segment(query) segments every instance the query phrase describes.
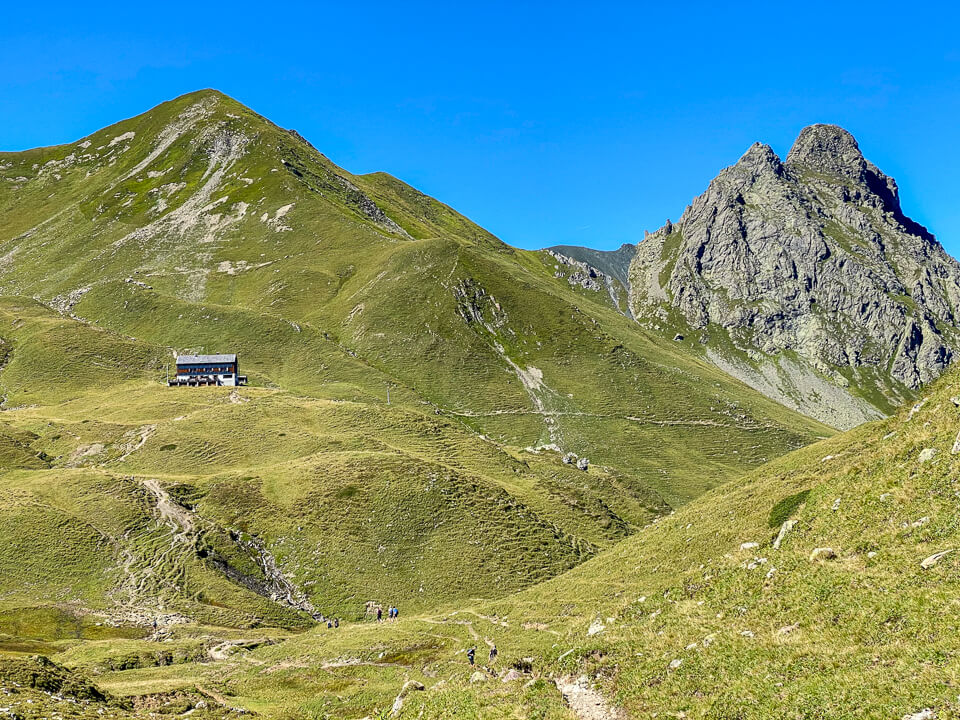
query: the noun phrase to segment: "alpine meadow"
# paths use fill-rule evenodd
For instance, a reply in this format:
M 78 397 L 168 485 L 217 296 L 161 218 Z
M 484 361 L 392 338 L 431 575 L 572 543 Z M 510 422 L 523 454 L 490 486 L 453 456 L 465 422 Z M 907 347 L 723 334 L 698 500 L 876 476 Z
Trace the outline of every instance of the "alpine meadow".
M 0 715 L 18 718 L 522 718 L 600 720 L 631 718 L 960 718 L 960 513 L 960 374 L 950 366 L 960 351 L 960 267 L 927 229 L 903 213 L 897 182 L 864 157 L 854 136 L 836 125 L 809 125 L 784 159 L 758 142 L 719 174 L 676 220 L 613 252 L 563 244 L 535 251 L 512 247 L 446 205 L 384 172 L 356 175 L 337 166 L 306 140 L 214 89 L 184 95 L 69 144 L 0 155 Z

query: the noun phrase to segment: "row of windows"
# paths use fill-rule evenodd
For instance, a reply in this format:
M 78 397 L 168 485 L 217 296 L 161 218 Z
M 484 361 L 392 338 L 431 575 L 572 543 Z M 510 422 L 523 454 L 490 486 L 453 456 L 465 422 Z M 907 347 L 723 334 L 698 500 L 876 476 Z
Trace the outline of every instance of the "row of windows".
M 231 373 L 235 372 L 235 366 L 210 366 L 208 367 L 191 367 L 187 368 L 179 367 L 177 369 L 177 374 L 192 374 Z

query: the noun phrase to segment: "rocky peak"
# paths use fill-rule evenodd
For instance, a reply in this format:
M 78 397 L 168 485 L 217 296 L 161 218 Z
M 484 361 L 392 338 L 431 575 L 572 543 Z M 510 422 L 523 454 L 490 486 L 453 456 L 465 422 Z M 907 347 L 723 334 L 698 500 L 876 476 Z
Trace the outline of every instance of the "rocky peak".
M 786 162 L 791 169 L 848 179 L 861 183 L 865 180 L 867 164 L 853 135 L 839 126 L 826 124 L 814 124 L 803 129 L 788 154 Z
M 782 164 L 780 159 L 770 146 L 756 141 L 739 160 L 735 167 L 748 169 L 756 173 L 766 170 L 771 170 L 777 174 L 782 173 Z
M 735 164 L 723 170 L 702 195 L 695 199 L 677 222 L 649 235 L 639 246 L 630 270 L 631 307 L 637 319 L 648 327 L 699 339 L 709 359 L 767 395 L 837 427 L 847 427 L 891 410 L 923 384 L 939 376 L 960 350 L 960 267 L 923 227 L 902 215 L 896 182 L 865 159 L 851 133 L 830 124 L 804 128 L 783 164 L 770 147 L 756 142 Z

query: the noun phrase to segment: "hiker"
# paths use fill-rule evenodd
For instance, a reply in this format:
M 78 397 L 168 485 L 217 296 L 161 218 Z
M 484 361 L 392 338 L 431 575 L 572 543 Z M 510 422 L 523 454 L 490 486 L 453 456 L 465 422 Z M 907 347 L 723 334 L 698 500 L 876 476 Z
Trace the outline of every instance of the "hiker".
M 376 618 L 377 622 L 382 622 L 382 607 L 378 606 L 377 605 L 376 614 Z
M 333 627 L 333 623 L 329 618 L 327 621 L 327 627 L 328 629 L 332 629 Z
M 490 664 L 494 663 L 498 654 L 498 651 L 495 645 L 491 645 L 489 653 L 489 660 Z
M 395 620 L 398 619 L 399 613 L 399 609 L 395 606 L 394 605 L 393 612 L 393 616 Z
M 335 618 L 334 621 L 334 626 L 335 628 L 339 628 L 339 618 Z
M 475 663 L 475 656 L 476 648 L 472 646 L 467 652 L 467 657 L 470 665 L 473 666 Z

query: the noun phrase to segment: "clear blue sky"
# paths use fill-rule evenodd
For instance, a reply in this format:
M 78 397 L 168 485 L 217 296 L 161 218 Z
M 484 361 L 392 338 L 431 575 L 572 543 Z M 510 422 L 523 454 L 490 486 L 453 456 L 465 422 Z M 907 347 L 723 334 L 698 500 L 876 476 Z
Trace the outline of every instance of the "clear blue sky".
M 899 181 L 905 212 L 929 227 L 955 256 L 960 254 L 960 209 L 956 173 L 960 151 L 960 13 L 952 3 L 579 3 L 477 3 L 474 10 L 452 3 L 349 2 L 300 4 L 288 3 L 96 3 L 7 3 L 0 13 L 0 149 L 13 150 L 70 141 L 185 92 L 205 87 L 218 88 L 283 126 L 296 129 L 333 160 L 352 172 L 387 171 L 455 207 L 508 242 L 527 248 L 567 242 L 611 249 L 675 218 L 721 168 L 732 163 L 756 140 L 767 142 L 783 157 L 802 126 L 816 122 L 840 123 L 854 133 L 867 157 Z

